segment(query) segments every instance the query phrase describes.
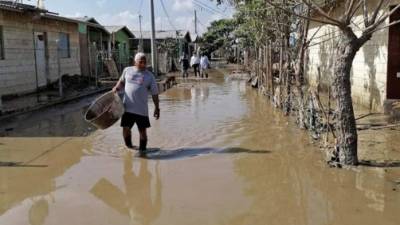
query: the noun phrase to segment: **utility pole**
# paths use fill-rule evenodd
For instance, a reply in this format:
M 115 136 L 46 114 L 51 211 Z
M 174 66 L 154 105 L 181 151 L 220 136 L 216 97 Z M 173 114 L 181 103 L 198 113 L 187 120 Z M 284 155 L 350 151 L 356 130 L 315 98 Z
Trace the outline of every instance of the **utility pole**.
M 194 10 L 194 20 L 195 34 L 198 34 L 197 25 L 197 12 L 198 11 Z
M 154 9 L 154 0 L 150 0 L 151 19 L 151 47 L 152 57 L 151 55 L 152 60 L 152 64 L 153 72 L 155 76 L 158 76 L 158 72 L 157 55 L 156 38 L 155 33 L 155 28 Z
M 56 40 L 57 46 L 57 68 L 59 81 L 58 86 L 59 84 L 59 96 L 62 97 L 63 97 L 63 89 L 62 78 L 61 71 L 60 54 L 61 49 L 60 46 L 60 39 L 58 39 Z
M 197 26 L 198 21 L 197 20 L 197 12 L 198 11 L 194 10 L 194 24 L 196 37 L 198 33 Z M 195 43 L 194 48 L 195 48 L 194 51 L 195 54 L 198 55 L 198 47 L 197 43 Z
M 142 52 L 144 51 L 143 46 L 143 42 L 142 27 L 142 15 L 139 14 L 139 24 L 140 32 L 139 47 L 139 51 Z

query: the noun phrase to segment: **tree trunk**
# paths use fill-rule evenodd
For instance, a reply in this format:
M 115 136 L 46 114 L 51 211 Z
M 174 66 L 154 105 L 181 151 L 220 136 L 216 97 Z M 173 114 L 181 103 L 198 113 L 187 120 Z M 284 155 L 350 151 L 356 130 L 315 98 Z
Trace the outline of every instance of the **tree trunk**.
M 339 132 L 338 137 L 338 150 L 339 162 L 344 165 L 357 165 L 358 163 L 357 151 L 358 137 L 351 93 L 351 85 L 350 76 L 352 64 L 356 54 L 359 48 L 356 40 L 350 37 L 344 37 L 344 39 L 339 42 L 337 50 L 336 49 L 337 57 L 334 66 L 334 76 L 335 78 L 334 85 L 337 102 L 338 124 L 337 128 Z

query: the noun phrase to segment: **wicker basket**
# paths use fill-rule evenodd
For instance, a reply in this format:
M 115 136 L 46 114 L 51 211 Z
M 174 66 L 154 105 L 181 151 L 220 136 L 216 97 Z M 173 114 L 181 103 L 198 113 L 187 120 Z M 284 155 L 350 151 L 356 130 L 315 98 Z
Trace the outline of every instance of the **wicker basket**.
M 96 99 L 89 108 L 85 115 L 85 120 L 91 123 L 95 126 L 100 129 L 106 129 L 110 127 L 121 118 L 124 112 L 124 107 L 122 102 L 119 96 L 113 92 L 109 92 Z

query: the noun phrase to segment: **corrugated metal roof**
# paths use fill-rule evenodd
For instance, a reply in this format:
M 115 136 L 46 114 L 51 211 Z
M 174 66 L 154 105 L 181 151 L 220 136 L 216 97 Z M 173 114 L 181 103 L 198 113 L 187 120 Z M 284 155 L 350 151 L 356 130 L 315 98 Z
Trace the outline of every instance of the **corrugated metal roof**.
M 123 29 L 125 26 L 103 26 L 111 33 L 115 33 Z
M 89 17 L 85 16 L 83 17 L 69 17 L 72 19 L 77 20 L 81 22 L 95 24 L 102 25 L 93 17 Z
M 120 31 L 120 30 L 124 30 L 129 34 L 130 38 L 135 38 L 135 35 L 125 26 L 104 26 L 106 30 L 110 33 L 116 33 Z
M 16 11 L 35 11 L 42 12 L 46 13 L 50 11 L 47 10 L 38 8 L 36 6 L 27 4 L 19 3 L 12 1 L 10 1 L 0 0 L 0 8 L 2 9 Z
M 82 17 L 71 17 L 69 18 L 83 23 L 86 23 L 88 26 L 97 28 L 101 29 L 108 34 L 110 34 L 110 32 L 102 25 L 93 17 L 89 17 L 86 16 Z
M 35 11 L 39 13 L 40 13 L 40 17 L 61 21 L 69 22 L 74 23 L 78 23 L 79 21 L 69 18 L 60 16 L 56 13 L 50 12 L 47 10 L 38 8 L 35 6 L 26 4 L 18 3 L 12 1 L 8 1 L 0 0 L 0 9 L 14 11 L 18 12 L 23 13 L 26 11 Z
M 156 31 L 156 39 L 168 39 L 183 38 L 188 34 L 190 35 L 188 31 L 183 31 L 167 30 L 169 31 L 159 30 L 161 31 Z M 143 39 L 151 39 L 151 31 L 142 31 L 142 35 Z M 141 35 L 140 31 L 132 31 L 136 38 L 140 38 L 141 36 Z M 190 36 L 189 37 L 190 39 Z

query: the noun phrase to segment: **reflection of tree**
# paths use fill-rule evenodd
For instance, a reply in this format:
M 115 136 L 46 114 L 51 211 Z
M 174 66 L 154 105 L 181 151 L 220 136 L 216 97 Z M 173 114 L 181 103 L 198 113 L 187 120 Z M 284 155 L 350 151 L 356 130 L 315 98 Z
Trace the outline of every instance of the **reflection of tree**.
M 128 152 L 124 158 L 124 173 L 123 177 L 126 194 L 106 179 L 102 179 L 92 188 L 91 193 L 122 214 L 129 215 L 132 223 L 139 222 L 139 224 L 148 225 L 160 215 L 162 202 L 161 201 L 161 181 L 159 169 L 157 164 L 156 171 L 156 178 L 155 187 L 156 193 L 155 200 L 152 202 L 151 193 L 151 174 L 148 169 L 147 160 L 140 160 L 140 168 L 137 176 L 133 171 L 133 166 L 132 153 Z
M 395 220 L 392 215 L 396 215 L 395 210 L 399 208 L 395 206 L 387 207 L 391 202 L 386 200 L 391 196 L 385 188 L 385 173 L 378 173 L 374 170 L 356 172 L 331 170 L 322 163 L 318 153 L 314 152 L 315 148 L 310 147 L 306 134 L 299 133 L 297 128 L 287 124 L 288 120 L 278 111 L 273 110 L 256 91 L 249 90 L 241 94 L 245 100 L 248 110 L 246 116 L 240 122 L 242 136 L 240 147 L 248 149 L 256 149 L 271 150 L 273 154 L 259 155 L 255 156 L 250 154 L 235 159 L 234 164 L 235 172 L 241 177 L 244 184 L 243 194 L 251 200 L 251 205 L 241 214 L 220 222 L 221 225 L 262 224 L 308 224 L 312 225 L 343 224 L 354 224 L 353 219 L 363 217 L 363 221 L 371 221 L 371 224 L 392 224 Z M 364 214 L 351 213 L 358 210 Z M 382 215 L 382 209 L 384 209 L 387 215 Z

